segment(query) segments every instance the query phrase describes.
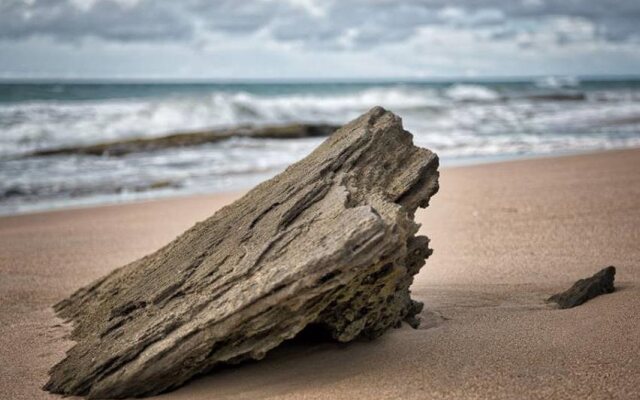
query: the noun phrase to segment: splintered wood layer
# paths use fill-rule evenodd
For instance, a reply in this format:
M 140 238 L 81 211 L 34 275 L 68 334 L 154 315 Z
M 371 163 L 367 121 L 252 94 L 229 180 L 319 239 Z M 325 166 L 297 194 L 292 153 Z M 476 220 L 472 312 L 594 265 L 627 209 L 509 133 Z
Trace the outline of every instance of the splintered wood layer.
M 262 358 L 266 352 L 313 323 L 324 327 L 336 340 L 348 341 L 360 336 L 375 337 L 404 319 L 416 325 L 415 315 L 422 306 L 410 300 L 408 286 L 430 252 L 427 237 L 415 237 L 418 227 L 412 220 L 417 206 L 426 207 L 429 199 L 438 189 L 437 155 L 412 145 L 411 135 L 402 129 L 400 118 L 380 108 L 376 108 L 340 129 L 310 155 L 195 226 L 158 251 L 117 270 L 55 306 L 58 314 L 74 323 L 72 337 L 77 343 L 62 362 L 53 367 L 46 389 L 58 393 L 103 398 L 153 395 L 178 386 L 193 376 L 220 363 Z

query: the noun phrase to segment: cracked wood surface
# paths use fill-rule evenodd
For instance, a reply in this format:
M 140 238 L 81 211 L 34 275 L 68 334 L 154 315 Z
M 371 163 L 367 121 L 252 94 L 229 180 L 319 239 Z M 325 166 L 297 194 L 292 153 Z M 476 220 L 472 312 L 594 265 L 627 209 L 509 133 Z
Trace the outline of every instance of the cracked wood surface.
M 375 338 L 404 320 L 416 327 L 419 322 L 415 317 L 423 305 L 410 299 L 409 285 L 431 252 L 426 236 L 415 236 L 419 226 L 413 220 L 416 207 L 425 207 L 438 188 L 438 158 L 433 152 L 413 146 L 411 134 L 403 130 L 400 118 L 378 106 L 335 132 L 309 156 L 287 168 L 284 172 L 254 188 L 242 198 L 199 223 L 156 252 L 119 269 L 55 305 L 57 314 L 73 323 L 72 339 L 77 342 L 64 359 L 52 368 L 46 389 L 54 393 L 102 398 L 117 398 L 154 395 L 174 388 L 220 364 L 263 358 L 265 353 L 312 324 L 324 330 L 336 340 L 346 342 L 359 337 Z

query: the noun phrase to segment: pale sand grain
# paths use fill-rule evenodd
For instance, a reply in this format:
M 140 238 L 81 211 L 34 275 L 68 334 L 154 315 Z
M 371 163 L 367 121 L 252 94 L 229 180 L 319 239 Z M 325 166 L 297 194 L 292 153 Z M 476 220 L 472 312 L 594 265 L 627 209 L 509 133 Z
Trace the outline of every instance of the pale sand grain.
M 430 207 L 417 214 L 436 251 L 413 284 L 414 297 L 426 302 L 425 326 L 417 331 L 404 326 L 375 341 L 345 345 L 297 343 L 276 350 L 263 361 L 217 371 L 161 398 L 172 399 L 354 399 L 441 399 L 640 399 L 640 149 L 586 155 L 518 161 L 443 170 L 440 191 Z M 58 325 L 49 306 L 114 268 L 154 250 L 239 195 L 230 194 L 195 197 L 0 218 L 0 399 L 37 399 L 57 397 L 40 390 L 50 366 L 62 358 L 69 343 L 61 339 L 67 329 Z M 617 267 L 617 292 L 597 298 L 575 309 L 553 310 L 543 302 L 547 296 L 611 263 Z

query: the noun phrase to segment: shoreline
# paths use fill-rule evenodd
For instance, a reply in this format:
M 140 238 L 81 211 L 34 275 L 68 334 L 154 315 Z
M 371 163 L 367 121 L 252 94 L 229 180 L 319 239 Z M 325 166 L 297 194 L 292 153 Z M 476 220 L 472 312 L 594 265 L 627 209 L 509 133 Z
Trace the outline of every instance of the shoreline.
M 131 194 L 129 199 L 116 198 L 111 200 L 104 198 L 110 195 L 97 196 L 76 200 L 61 200 L 27 206 L 25 210 L 13 212 L 4 212 L 0 210 L 0 219 L 10 217 L 82 209 L 87 209 L 145 203 L 192 197 L 202 197 L 220 195 L 225 196 L 243 194 L 252 188 L 237 184 L 228 190 L 218 191 L 196 191 L 181 193 L 176 191 L 161 193 L 148 191 Z M 478 166 L 532 160 L 587 156 L 603 153 L 610 153 L 639 150 L 640 147 L 624 147 L 619 148 L 588 150 L 571 150 L 562 152 L 523 154 L 508 154 L 497 156 L 478 156 L 458 157 L 454 159 L 440 158 L 440 170 L 471 167 Z M 264 179 L 266 180 L 282 171 L 274 171 Z
M 423 233 L 430 237 L 434 253 L 417 276 L 411 288 L 415 299 L 425 302 L 424 323 L 417 331 L 406 326 L 392 330 L 377 340 L 343 345 L 332 343 L 290 343 L 269 353 L 263 361 L 225 368 L 195 380 L 176 391 L 162 396 L 165 400 L 228 399 L 370 398 L 511 399 L 516 392 L 521 399 L 623 399 L 640 397 L 640 343 L 636 338 L 640 321 L 640 148 L 556 157 L 535 158 L 441 169 L 441 189 L 428 208 L 415 214 Z M 71 343 L 63 339 L 69 328 L 52 315 L 51 305 L 106 273 L 161 247 L 187 228 L 245 193 L 194 195 L 142 202 L 4 216 L 0 218 L 0 399 L 61 399 L 40 389 L 46 380 L 48 368 L 61 359 Z M 543 300 L 607 265 L 617 266 L 616 292 L 599 297 L 571 310 L 555 310 Z

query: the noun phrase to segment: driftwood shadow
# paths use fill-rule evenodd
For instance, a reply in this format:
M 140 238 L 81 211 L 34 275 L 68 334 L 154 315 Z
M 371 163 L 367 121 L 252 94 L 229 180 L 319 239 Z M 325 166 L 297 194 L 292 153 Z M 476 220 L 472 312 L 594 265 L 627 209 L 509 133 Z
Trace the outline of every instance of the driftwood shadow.
M 331 385 L 338 381 L 351 378 L 362 371 L 350 364 L 363 350 L 367 352 L 375 351 L 377 343 L 387 339 L 383 337 L 374 339 L 358 339 L 348 343 L 335 342 L 327 331 L 320 326 L 311 324 L 293 338 L 286 341 L 266 354 L 263 360 L 248 360 L 235 364 L 221 364 L 202 374 L 196 376 L 176 390 L 170 393 L 174 396 L 189 398 L 200 395 L 218 399 L 237 398 L 243 394 L 247 395 L 263 393 L 267 390 L 271 395 L 287 393 L 303 387 Z M 402 329 L 412 329 L 406 325 Z

